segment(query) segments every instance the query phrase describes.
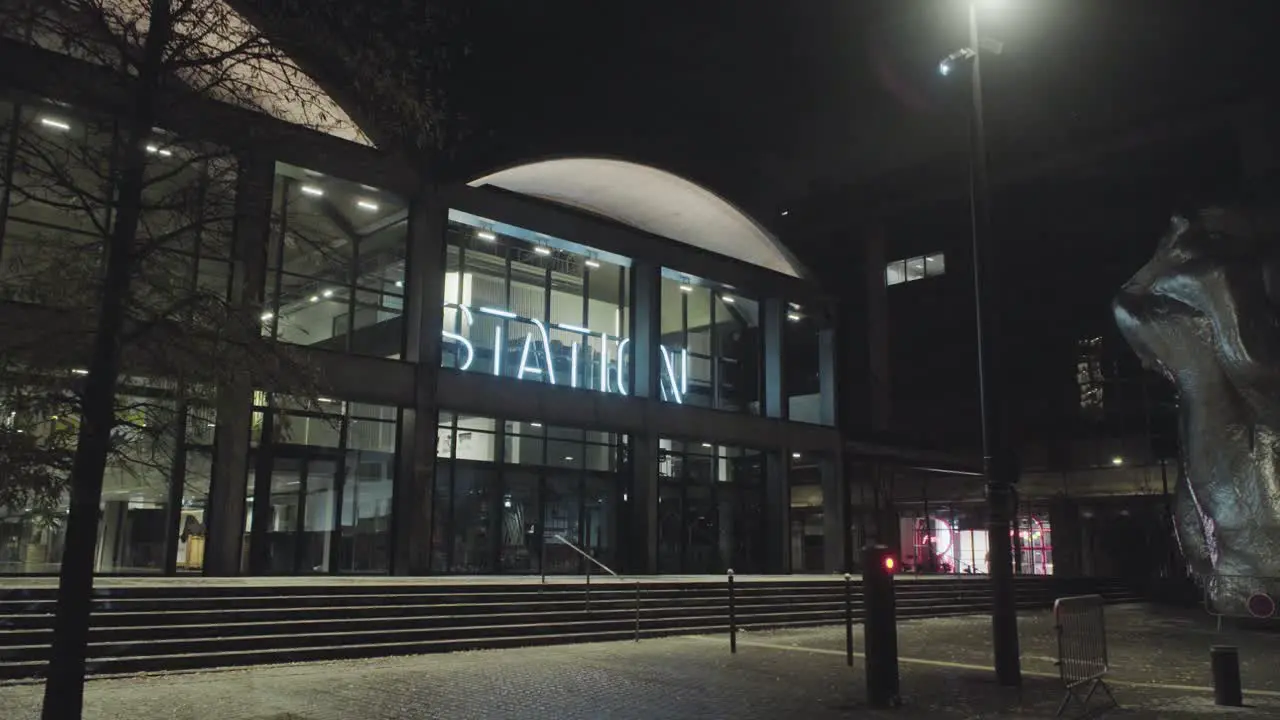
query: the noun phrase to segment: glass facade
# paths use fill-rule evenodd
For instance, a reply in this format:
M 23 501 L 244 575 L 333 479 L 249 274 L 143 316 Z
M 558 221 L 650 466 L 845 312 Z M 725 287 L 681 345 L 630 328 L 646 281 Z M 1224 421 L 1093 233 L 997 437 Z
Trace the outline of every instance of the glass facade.
M 267 306 L 262 316 L 265 333 L 285 342 L 350 353 L 388 357 L 402 353 L 405 261 L 407 248 L 407 211 L 404 203 L 384 191 L 278 163 L 273 193 L 272 232 L 268 247 Z
M 0 104 L 0 301 L 69 309 L 82 314 L 95 303 L 105 242 L 114 229 L 112 180 L 122 148 L 118 122 L 50 103 Z M 173 381 L 134 375 L 122 377 L 116 404 L 116 427 L 102 491 L 95 568 L 100 572 L 155 573 L 201 567 L 202 510 L 209 480 L 212 409 L 202 405 L 199 390 L 179 399 Z M 136 259 L 126 310 L 130 319 L 143 327 L 169 321 L 196 327 L 207 319 L 223 317 L 230 279 L 230 242 L 235 210 L 236 167 L 225 150 L 155 129 L 143 149 L 147 163 L 143 179 Z M 71 334 L 47 341 L 30 385 L 9 384 L 23 373 L 7 373 L 0 395 L 6 434 L 44 459 L 18 471 L 28 481 L 44 477 L 64 483 L 79 429 L 77 396 L 83 376 L 84 346 Z M 35 573 L 57 572 L 61 561 L 66 522 L 66 500 L 54 507 L 0 506 L 0 572 Z M 5 308 L 16 317 L 22 305 Z M 6 454 L 19 447 L 6 442 Z M 155 350 L 139 342 L 143 353 Z
M 761 436 L 734 424 L 763 422 L 767 333 L 782 353 L 790 415 L 797 421 L 823 423 L 819 328 L 797 304 L 781 329 L 764 326 L 770 283 L 795 290 L 791 280 L 726 264 L 759 295 L 680 271 L 680 249 L 655 261 L 642 244 L 652 238 L 583 214 L 562 226 L 571 240 L 454 208 L 441 228 L 415 226 L 410 253 L 409 200 L 365 182 L 193 142 L 158 129 L 144 148 L 148 161 L 130 311 L 140 322 L 182 320 L 188 328 L 217 328 L 245 295 L 253 299 L 248 331 L 287 345 L 290 357 L 308 357 L 298 348 L 325 351 L 310 399 L 281 394 L 288 381 L 270 367 L 200 374 L 192 390 L 183 357 L 123 379 L 114 459 L 104 479 L 96 568 L 101 573 L 321 574 L 388 573 L 405 553 L 393 546 L 392 522 L 405 484 L 427 491 L 431 521 L 425 532 L 426 573 L 582 573 L 587 565 L 570 543 L 615 570 L 655 563 L 657 572 L 763 572 L 766 568 L 765 451 L 672 437 L 669 404 L 721 411 L 725 436 Z M 69 105 L 0 103 L 0 302 L 92 309 L 112 218 L 121 145 L 118 121 L 87 116 Z M 634 396 L 634 328 L 657 328 L 658 385 L 646 400 L 577 395 L 572 412 L 554 406 L 478 412 L 464 397 L 422 408 L 403 364 L 408 317 L 433 316 L 441 302 L 441 358 L 424 358 L 418 368 L 487 375 L 495 394 L 531 382 L 579 393 Z M 66 521 L 66 501 L 50 513 L 0 506 L 0 573 L 52 573 L 59 569 Z M 0 426 L 13 436 L 75 438 L 75 415 L 16 402 L 18 395 L 60 397 L 83 382 L 82 357 L 45 363 L 71 380 L 32 388 L 0 387 Z M 433 473 L 413 455 L 432 452 L 404 416 L 439 413 Z M 443 282 L 443 295 L 407 308 L 407 281 L 431 273 Z M 659 444 L 658 456 L 633 463 L 630 431 Z M 346 369 L 387 368 L 403 385 L 387 393 L 379 376 Z M 639 539 L 638 518 L 650 509 L 658 515 L 655 533 Z M 636 477 L 636 467 L 653 467 L 651 478 Z M 597 407 L 599 426 L 582 412 Z
M 908 512 L 900 519 L 903 568 L 905 572 L 955 574 L 988 574 L 990 570 L 990 539 L 986 524 L 986 508 L 960 505 L 940 505 L 921 512 Z M 1015 573 L 1029 575 L 1052 575 L 1054 567 L 1052 552 L 1052 532 L 1047 510 L 1025 506 L 1020 508 L 1011 530 Z
M 440 415 L 433 505 L 436 517 L 432 544 L 433 571 L 457 573 L 585 573 L 585 560 L 564 541 L 582 549 L 607 567 L 617 565 L 619 516 L 625 485 L 621 473 L 627 438 L 623 435 L 445 412 Z
M 731 568 L 740 573 L 762 572 L 764 568 L 764 541 L 765 513 L 763 501 L 764 455 L 760 451 L 716 445 L 708 442 L 662 439 L 659 453 L 658 572 L 721 573 Z
M 663 365 L 660 369 L 662 397 L 665 401 L 760 415 L 762 342 L 759 303 L 726 286 L 664 269 L 661 281 L 661 356 Z
M 627 394 L 629 263 L 624 259 L 533 232 L 454 211 L 450 215 L 447 239 L 442 362 L 443 366 L 565 387 Z

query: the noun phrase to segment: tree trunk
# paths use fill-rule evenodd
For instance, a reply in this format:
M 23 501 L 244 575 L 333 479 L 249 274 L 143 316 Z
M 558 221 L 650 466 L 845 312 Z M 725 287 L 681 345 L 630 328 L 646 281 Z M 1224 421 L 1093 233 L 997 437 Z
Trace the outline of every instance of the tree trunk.
M 60 572 L 53 645 L 47 675 L 42 720 L 68 720 L 81 717 L 93 582 L 94 557 L 103 480 L 115 419 L 115 400 L 121 353 L 120 345 L 145 181 L 144 143 L 151 134 L 156 113 L 154 100 L 171 31 L 170 0 L 152 0 L 149 25 L 133 105 L 125 126 L 122 171 L 118 180 L 115 224 L 109 237 L 100 309 L 83 400 L 82 414 L 71 478 L 69 519 Z

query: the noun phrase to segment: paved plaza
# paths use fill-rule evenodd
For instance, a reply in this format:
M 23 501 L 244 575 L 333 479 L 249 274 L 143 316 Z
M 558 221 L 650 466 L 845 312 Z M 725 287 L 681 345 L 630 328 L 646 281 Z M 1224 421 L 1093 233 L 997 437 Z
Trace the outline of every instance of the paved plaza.
M 852 672 L 845 666 L 843 627 L 742 634 L 737 655 L 729 655 L 727 637 L 683 637 L 627 642 L 462 653 L 95 680 L 87 685 L 85 718 L 143 720 L 356 720 L 366 718 L 658 719 L 665 718 L 1051 718 L 1061 695 L 1052 660 L 1054 645 L 1051 615 L 1037 612 L 1020 618 L 1025 684 L 1021 692 L 997 688 L 990 673 L 989 619 L 982 617 L 918 620 L 899 625 L 904 708 L 874 712 L 865 706 L 861 656 Z M 1114 669 L 1113 692 L 1123 707 L 1104 717 L 1186 720 L 1211 717 L 1280 718 L 1280 635 L 1215 629 L 1210 619 L 1193 611 L 1163 611 L 1140 606 L 1107 608 Z M 1209 688 L 1208 648 L 1223 642 L 1240 646 L 1247 709 L 1215 708 Z M 41 687 L 37 684 L 0 685 L 0 719 L 37 719 Z

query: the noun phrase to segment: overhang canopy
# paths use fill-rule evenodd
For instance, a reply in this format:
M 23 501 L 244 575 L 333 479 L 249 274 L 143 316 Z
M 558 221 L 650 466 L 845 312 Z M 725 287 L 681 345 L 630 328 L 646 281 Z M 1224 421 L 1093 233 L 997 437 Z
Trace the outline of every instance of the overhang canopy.
M 735 206 L 706 188 L 671 173 L 649 166 L 614 159 L 581 157 L 549 160 L 519 165 L 472 180 L 471 186 L 491 186 L 586 211 L 646 232 L 794 277 L 804 277 L 803 269 L 775 237 Z

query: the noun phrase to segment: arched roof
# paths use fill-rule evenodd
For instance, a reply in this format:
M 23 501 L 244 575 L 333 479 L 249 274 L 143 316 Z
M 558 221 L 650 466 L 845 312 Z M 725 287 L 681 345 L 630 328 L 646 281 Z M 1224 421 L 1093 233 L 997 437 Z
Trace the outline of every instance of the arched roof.
M 199 40 L 184 43 L 185 53 L 181 59 L 189 64 L 181 79 L 197 91 L 218 100 L 260 112 L 277 119 L 360 144 L 374 144 L 340 104 L 289 55 L 274 45 L 251 21 L 224 0 L 208 0 L 175 10 L 173 33 L 178 40 Z M 111 66 L 118 65 L 119 44 L 141 47 L 149 21 L 150 4 L 141 0 L 102 0 L 100 16 L 79 17 L 76 6 L 63 2 L 51 2 L 36 9 L 59 21 L 38 23 L 26 41 L 51 51 L 72 55 L 86 61 Z
M 710 190 L 676 175 L 650 166 L 612 159 L 581 157 L 546 160 L 519 165 L 481 177 L 468 183 L 473 186 L 491 186 L 590 212 L 643 231 L 795 277 L 804 277 L 803 269 L 775 237 L 739 209 Z

